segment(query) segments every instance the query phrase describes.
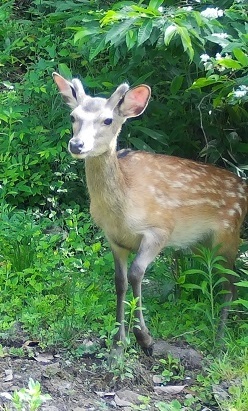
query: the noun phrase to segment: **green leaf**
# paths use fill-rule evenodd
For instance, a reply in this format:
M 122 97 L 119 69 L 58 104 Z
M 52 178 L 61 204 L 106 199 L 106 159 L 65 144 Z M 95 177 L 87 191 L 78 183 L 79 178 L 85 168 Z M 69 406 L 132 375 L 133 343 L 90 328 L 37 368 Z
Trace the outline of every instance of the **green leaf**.
M 91 62 L 94 58 L 95 57 L 103 50 L 104 50 L 105 46 L 105 38 L 103 37 L 101 41 L 97 44 L 97 43 L 96 41 L 97 46 L 95 47 L 91 47 L 89 55 L 89 59 Z
M 126 43 L 128 50 L 132 49 L 136 44 L 137 40 L 137 31 L 135 31 L 131 29 L 126 33 Z
M 219 81 L 219 75 L 215 74 L 217 75 L 213 75 L 207 78 L 203 77 L 196 80 L 189 89 L 195 89 L 204 87 L 208 86 L 212 84 L 214 84 Z
M 220 37 L 219 35 L 208 35 L 210 36 L 206 36 L 206 39 L 214 43 L 216 43 L 222 47 L 223 48 L 229 45 L 230 41 L 228 39 Z
M 153 26 L 152 21 L 153 20 L 149 19 L 139 28 L 138 35 L 138 46 L 142 45 L 150 36 L 152 31 Z
M 63 77 L 68 78 L 72 78 L 72 74 L 70 69 L 65 63 L 61 63 L 59 64 L 58 65 L 59 72 Z
M 157 141 L 165 145 L 169 144 L 167 142 L 167 140 L 164 135 L 156 131 L 146 127 L 141 126 L 137 126 L 136 129 L 147 135 Z
M 148 7 L 149 8 L 157 10 L 162 4 L 163 4 L 164 0 L 150 0 Z
M 130 27 L 133 23 L 136 20 L 132 19 L 127 19 L 122 22 L 117 24 L 114 24 L 112 28 L 107 32 L 105 41 L 106 43 L 110 42 L 112 46 L 113 45 L 118 41 L 119 41 L 120 37 L 126 38 L 123 36 L 125 36 Z
M 231 304 L 239 305 L 238 304 L 244 305 L 243 306 L 248 309 L 248 300 L 240 299 L 236 300 Z
M 239 42 L 233 42 L 229 43 L 226 47 L 225 46 L 222 50 L 223 53 L 228 53 L 233 52 L 233 50 L 237 48 L 241 48 L 243 45 L 243 43 Z
M 240 63 L 237 61 L 230 58 L 221 58 L 223 59 L 218 60 L 218 64 L 226 68 L 239 69 L 242 67 Z
M 177 94 L 177 93 L 180 89 L 182 85 L 184 77 L 181 74 L 180 76 L 176 76 L 172 81 L 170 86 L 170 90 L 171 94 Z
M 239 277 L 239 275 L 235 272 L 232 270 L 222 266 L 221 264 L 216 264 L 218 263 L 214 264 L 214 267 L 224 274 L 227 274 L 233 276 Z
M 132 84 L 132 86 L 140 85 L 142 83 L 154 73 L 154 70 L 151 71 L 146 73 L 135 80 Z
M 185 51 L 186 51 L 189 56 L 189 57 L 192 62 L 194 55 L 194 48 L 193 50 L 191 39 L 189 35 L 188 31 L 186 27 L 182 27 L 178 26 L 177 30 L 179 35 L 180 35 L 184 50 Z
M 202 290 L 202 287 L 196 284 L 182 284 L 181 286 L 186 289 L 193 289 Z
M 164 42 L 166 46 L 169 45 L 170 42 L 173 37 L 177 32 L 177 26 L 175 24 L 171 24 L 171 25 L 167 27 L 164 33 Z
M 236 147 L 237 151 L 237 152 L 244 153 L 248 153 L 248 144 L 246 143 L 238 143 Z
M 84 39 L 85 37 L 86 41 L 90 35 L 91 36 L 99 32 L 99 28 L 95 28 L 97 27 L 93 28 L 83 28 L 83 29 L 78 31 L 74 36 L 74 44 L 75 44 L 80 40 Z
M 248 55 L 243 52 L 240 48 L 235 48 L 234 50 L 233 48 L 233 53 L 235 57 L 241 65 L 245 67 L 248 66 Z
M 135 137 L 133 137 L 128 140 L 131 142 L 133 146 L 139 150 L 146 150 L 144 151 L 154 152 L 154 150 L 147 144 L 139 138 Z
M 248 289 L 248 281 L 241 281 L 236 283 L 235 284 L 235 285 L 243 287 L 247 287 Z

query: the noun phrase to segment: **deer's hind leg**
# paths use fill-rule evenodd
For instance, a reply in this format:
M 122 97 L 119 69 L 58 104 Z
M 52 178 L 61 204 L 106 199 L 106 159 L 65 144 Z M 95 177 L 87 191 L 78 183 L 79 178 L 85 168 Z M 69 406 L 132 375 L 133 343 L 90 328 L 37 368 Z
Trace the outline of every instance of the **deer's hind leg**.
M 225 261 L 220 263 L 224 266 L 223 267 L 228 269 L 233 270 L 236 257 L 237 257 L 238 249 L 240 241 L 239 231 L 239 227 L 235 229 L 224 230 L 215 234 L 213 240 L 213 246 L 220 246 L 218 254 L 224 257 Z M 221 340 L 224 335 L 224 331 L 228 317 L 231 302 L 237 298 L 237 288 L 235 284 L 238 278 L 234 275 L 223 272 L 223 276 L 227 279 L 222 284 L 223 291 L 225 292 L 223 301 L 224 305 L 221 312 L 220 320 L 218 330 L 218 339 Z

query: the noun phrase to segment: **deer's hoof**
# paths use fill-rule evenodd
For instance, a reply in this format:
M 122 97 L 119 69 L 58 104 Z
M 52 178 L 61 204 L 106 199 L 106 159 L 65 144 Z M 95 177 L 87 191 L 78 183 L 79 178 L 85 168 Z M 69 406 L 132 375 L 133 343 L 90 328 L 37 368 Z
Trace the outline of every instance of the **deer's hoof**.
M 153 348 L 154 344 L 153 344 L 148 347 L 141 347 L 146 356 L 151 357 L 153 354 Z

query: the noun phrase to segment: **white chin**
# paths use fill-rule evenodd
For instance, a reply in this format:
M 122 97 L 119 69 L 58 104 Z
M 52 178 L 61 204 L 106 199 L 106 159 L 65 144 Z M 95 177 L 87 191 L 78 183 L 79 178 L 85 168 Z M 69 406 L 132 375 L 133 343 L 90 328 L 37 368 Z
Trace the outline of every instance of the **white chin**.
M 85 159 L 89 154 L 89 152 L 84 152 L 79 154 L 75 154 L 70 152 L 71 156 L 76 159 Z

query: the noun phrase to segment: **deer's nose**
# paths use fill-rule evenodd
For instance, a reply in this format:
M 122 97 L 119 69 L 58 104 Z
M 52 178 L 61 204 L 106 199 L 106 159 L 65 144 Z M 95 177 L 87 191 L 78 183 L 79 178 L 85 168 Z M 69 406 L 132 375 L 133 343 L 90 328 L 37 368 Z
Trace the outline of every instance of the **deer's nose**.
M 69 151 L 73 154 L 80 154 L 84 146 L 84 144 L 80 142 L 73 142 L 72 139 L 69 143 Z

